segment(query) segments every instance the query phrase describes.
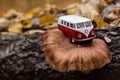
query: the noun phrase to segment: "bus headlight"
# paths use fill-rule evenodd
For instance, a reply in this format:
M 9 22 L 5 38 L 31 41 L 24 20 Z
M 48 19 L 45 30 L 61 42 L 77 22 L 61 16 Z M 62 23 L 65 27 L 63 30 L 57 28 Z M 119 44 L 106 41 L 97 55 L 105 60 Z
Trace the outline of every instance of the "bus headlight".
M 78 34 L 78 38 L 81 38 L 83 36 L 80 34 Z

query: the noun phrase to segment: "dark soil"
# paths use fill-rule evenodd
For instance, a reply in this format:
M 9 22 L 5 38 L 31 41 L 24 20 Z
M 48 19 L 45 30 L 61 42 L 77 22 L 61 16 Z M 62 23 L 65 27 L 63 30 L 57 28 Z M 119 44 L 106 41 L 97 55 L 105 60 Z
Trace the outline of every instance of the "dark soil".
M 47 64 L 44 58 L 44 55 L 40 48 L 41 46 L 41 34 L 39 33 L 32 34 L 16 35 L 11 35 L 7 34 L 7 35 L 0 34 L 0 80 L 120 80 L 120 28 L 118 27 L 110 27 L 112 28 L 96 29 L 96 32 L 97 38 L 104 39 L 105 36 L 109 38 L 111 41 L 110 43 L 106 42 L 112 53 L 113 58 L 112 59 L 111 63 L 103 67 L 102 69 L 94 70 L 90 73 L 84 73 L 76 71 L 72 72 L 65 73 L 61 73 L 54 70 Z

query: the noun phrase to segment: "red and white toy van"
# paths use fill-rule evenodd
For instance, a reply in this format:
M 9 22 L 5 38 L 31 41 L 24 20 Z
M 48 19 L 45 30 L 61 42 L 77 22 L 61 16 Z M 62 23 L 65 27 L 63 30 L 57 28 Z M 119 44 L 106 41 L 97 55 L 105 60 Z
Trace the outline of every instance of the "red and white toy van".
M 81 41 L 92 40 L 95 36 L 94 27 L 91 20 L 87 18 L 75 15 L 67 15 L 59 17 L 58 22 L 58 27 L 65 35 L 71 39 L 72 39 L 72 42 L 78 41 L 76 42 Z

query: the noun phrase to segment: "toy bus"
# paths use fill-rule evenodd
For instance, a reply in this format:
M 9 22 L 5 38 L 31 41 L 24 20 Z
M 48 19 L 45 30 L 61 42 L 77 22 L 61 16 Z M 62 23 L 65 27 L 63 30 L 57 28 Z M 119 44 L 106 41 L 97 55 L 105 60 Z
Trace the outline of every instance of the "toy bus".
M 94 27 L 91 20 L 87 18 L 75 15 L 64 15 L 66 16 L 62 16 L 58 18 L 58 29 L 60 29 L 65 35 L 65 36 L 69 37 L 72 41 L 73 42 L 78 42 L 92 40 L 95 36 Z

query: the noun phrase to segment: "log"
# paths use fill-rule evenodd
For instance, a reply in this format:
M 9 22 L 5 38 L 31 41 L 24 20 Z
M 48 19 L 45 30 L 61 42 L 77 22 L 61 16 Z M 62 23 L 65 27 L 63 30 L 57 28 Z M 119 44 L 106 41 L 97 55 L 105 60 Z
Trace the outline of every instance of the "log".
M 103 67 L 104 68 L 94 70 L 89 73 L 83 73 L 79 71 L 75 71 L 64 73 L 58 72 L 52 69 L 51 66 L 49 66 L 45 60 L 43 52 L 41 50 L 41 33 L 27 34 L 17 34 L 13 35 L 9 34 L 0 34 L 0 80 L 120 80 L 120 41 L 120 28 L 118 27 L 113 27 L 109 28 L 101 29 L 96 29 L 96 34 L 97 38 L 103 39 L 107 44 L 112 53 L 112 59 L 111 63 Z M 111 40 L 111 42 L 107 42 L 105 38 L 106 37 Z

